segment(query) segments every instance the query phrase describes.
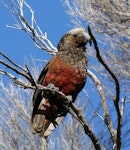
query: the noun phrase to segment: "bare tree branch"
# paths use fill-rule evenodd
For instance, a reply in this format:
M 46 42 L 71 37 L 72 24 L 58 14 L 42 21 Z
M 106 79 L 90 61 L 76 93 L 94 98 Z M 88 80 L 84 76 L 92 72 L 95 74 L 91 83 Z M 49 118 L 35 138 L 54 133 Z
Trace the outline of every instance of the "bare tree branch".
M 10 65 L 4 61 L 0 60 L 0 63 L 7 67 L 8 68 L 14 71 L 14 72 L 23 76 L 28 80 L 29 80 L 32 85 L 35 85 L 35 82 L 32 76 L 31 75 L 31 74 L 28 68 L 27 67 L 27 66 L 25 67 L 28 69 L 23 68 L 22 67 L 17 65 L 12 61 L 4 54 L 1 52 L 0 51 L 0 55 L 1 55 L 5 58 L 13 65 L 14 65 L 14 67 Z M 22 70 L 24 72 L 19 71 Z M 6 75 L 11 76 L 9 74 Z M 3 73 L 5 74 L 4 70 Z M 18 70 L 19 68 L 20 70 Z M 15 68 L 16 67 L 18 68 Z
M 47 35 L 46 31 L 44 34 L 38 25 L 35 18 L 34 12 L 30 5 L 24 0 L 20 0 L 14 1 L 16 0 L 11 0 L 10 2 L 11 8 L 5 3 L 3 1 L 3 4 L 13 16 L 13 18 L 16 24 L 12 26 L 6 26 L 8 27 L 16 29 L 25 31 L 31 38 L 33 40 L 35 44 L 39 49 L 44 50 L 48 53 L 52 55 L 55 55 L 57 52 L 57 47 L 56 49 L 48 38 Z M 31 15 L 31 19 L 30 21 L 25 18 L 26 14 L 24 14 L 23 7 L 24 7 L 28 10 Z M 30 22 L 32 23 L 29 23 Z
M 22 67 L 13 62 L 12 60 L 3 53 L 0 51 L 0 55 L 1 55 L 6 59 L 13 65 L 18 68 L 24 71 L 25 72 L 27 71 Z
M 121 114 L 119 105 L 120 95 L 120 87 L 119 82 L 117 78 L 110 68 L 108 66 L 104 61 L 101 56 L 100 53 L 98 45 L 96 40 L 89 26 L 88 27 L 88 31 L 91 38 L 94 44 L 94 45 L 96 52 L 96 56 L 99 61 L 105 68 L 109 73 L 113 79 L 116 87 L 116 95 L 114 101 L 114 103 L 116 110 L 118 118 L 118 121 L 117 130 L 116 134 L 112 135 L 114 134 L 111 134 L 113 141 L 114 145 L 114 149 L 117 150 L 115 149 L 120 149 L 121 147 L 121 123 L 122 125 L 121 120 L 122 120 L 121 118 Z
M 101 150 L 100 144 L 99 141 L 95 135 L 90 128 L 83 116 L 75 105 L 72 103 L 70 107 L 71 107 L 71 108 L 75 113 L 80 121 L 80 122 L 82 125 L 86 134 L 89 136 L 93 143 L 96 150 Z
M 25 82 L 22 81 L 17 79 L 17 78 L 8 72 L 4 71 L 5 70 L 0 70 L 0 74 L 2 74 L 8 76 L 13 82 L 14 83 L 17 85 L 18 85 L 22 88 L 27 89 L 34 89 L 32 90 L 36 89 L 36 87 L 25 83 Z
M 110 68 L 108 66 L 104 61 L 101 56 L 100 53 L 97 42 L 93 34 L 92 33 L 92 32 L 89 26 L 88 25 L 88 30 L 89 34 L 91 37 L 91 38 L 93 41 L 96 52 L 96 56 L 99 61 L 105 68 L 109 73 L 113 79 L 115 83 L 116 89 L 116 93 L 115 102 L 118 103 L 120 99 L 120 87 L 119 82 L 117 78 Z M 117 105 L 116 103 L 115 105 Z
M 102 102 L 104 113 L 105 118 L 105 122 L 107 126 L 113 140 L 114 142 L 116 138 L 116 132 L 113 127 L 110 117 L 108 110 L 108 107 L 106 103 L 106 100 L 104 92 L 102 88 L 100 80 L 94 75 L 91 71 L 87 70 L 87 73 L 91 78 L 94 82 L 96 86 L 100 96 Z

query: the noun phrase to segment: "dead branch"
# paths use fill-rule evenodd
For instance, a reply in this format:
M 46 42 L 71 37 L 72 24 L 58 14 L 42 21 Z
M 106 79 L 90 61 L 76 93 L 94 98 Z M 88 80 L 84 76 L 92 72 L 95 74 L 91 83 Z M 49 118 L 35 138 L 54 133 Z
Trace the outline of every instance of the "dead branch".
M 119 82 L 116 76 L 108 66 L 102 58 L 100 54 L 99 48 L 96 40 L 93 34 L 92 33 L 92 32 L 89 26 L 88 27 L 88 31 L 91 38 L 94 44 L 94 45 L 96 52 L 96 56 L 99 61 L 109 73 L 113 79 L 115 84 L 116 90 L 116 95 L 114 101 L 114 105 L 116 109 L 118 119 L 118 123 L 117 128 L 116 137 L 115 134 L 113 138 L 112 136 L 112 138 L 114 145 L 114 149 L 120 149 L 121 147 L 121 124 L 122 124 L 121 122 L 122 118 L 119 105 L 120 95 L 120 87 Z
M 107 104 L 106 105 L 106 100 L 104 92 L 102 87 L 101 84 L 100 80 L 94 75 L 91 71 L 87 70 L 87 74 L 90 76 L 93 81 L 94 81 L 95 85 L 96 86 L 100 96 L 102 103 L 104 112 L 105 122 L 107 126 L 112 138 L 113 138 L 113 141 L 115 141 L 116 133 L 113 127 L 110 117 Z
M 13 63 L 11 64 L 19 68 L 20 69 L 22 69 L 22 71 L 21 71 L 14 67 L 10 65 L 4 61 L 0 60 L 0 63 L 7 67 L 8 68 L 12 70 L 16 73 L 23 76 L 24 77 L 28 80 L 29 80 L 32 85 L 35 85 L 35 82 L 31 75 L 31 72 L 30 74 L 28 67 L 27 69 L 23 68 L 22 67 L 17 65 L 12 61 L 9 62 Z M 1 70 L 2 73 L 8 75 L 11 79 L 11 74 L 7 73 L 6 72 Z M 5 54 L 4 57 L 8 60 L 10 60 Z M 0 54 L 2 54 L 1 51 Z
M 26 70 L 22 67 L 13 62 L 12 60 L 3 53 L 0 51 L 0 55 L 2 55 L 6 60 L 7 58 L 7 62 L 8 61 L 13 65 L 18 68 L 26 72 Z
M 14 84 L 21 87 L 22 88 L 27 89 L 31 89 L 35 90 L 36 88 L 36 87 L 28 84 L 18 79 L 13 75 L 6 71 L 2 70 L 0 70 L 0 74 L 6 75 L 7 76 L 12 80 Z
M 85 133 L 89 136 L 93 143 L 96 150 L 101 150 L 101 149 L 99 141 L 95 135 L 90 128 L 83 116 L 78 109 L 74 104 L 73 102 L 70 107 L 71 107 L 71 108 L 75 113 L 78 119 L 79 121 L 80 119 L 79 123 L 80 122 L 84 129 Z
M 53 46 L 53 45 L 49 39 L 48 39 L 46 31 L 44 34 L 38 25 L 35 18 L 34 11 L 28 3 L 24 0 L 20 0 L 15 2 L 15 0 L 11 0 L 10 3 L 10 5 L 13 7 L 8 6 L 6 2 L 4 3 L 3 1 L 3 4 L 12 15 L 14 20 L 16 24 L 11 26 L 10 25 L 6 26 L 15 29 L 22 30 L 27 33 L 27 34 L 34 42 L 34 43 L 39 49 L 44 50 L 48 53 L 52 55 L 55 55 L 57 52 L 57 48 Z M 31 19 L 29 20 L 26 19 L 26 14 L 24 14 L 23 7 L 25 7 L 27 9 L 31 16 Z
M 96 56 L 99 61 L 109 73 L 113 79 L 115 83 L 116 89 L 116 96 L 114 101 L 117 103 L 119 102 L 120 98 L 120 87 L 119 82 L 116 76 L 115 75 L 105 62 L 102 58 L 100 54 L 99 48 L 96 40 L 93 34 L 92 33 L 92 32 L 89 26 L 88 25 L 88 30 L 89 34 L 91 37 L 92 41 L 93 41 L 96 52 Z

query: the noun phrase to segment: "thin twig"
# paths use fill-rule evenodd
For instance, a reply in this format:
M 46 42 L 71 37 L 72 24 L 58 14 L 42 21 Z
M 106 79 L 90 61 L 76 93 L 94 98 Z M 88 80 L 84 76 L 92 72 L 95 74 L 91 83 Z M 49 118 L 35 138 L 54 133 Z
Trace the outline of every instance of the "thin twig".
M 94 110 L 94 114 L 96 114 L 103 121 L 104 121 L 104 117 L 100 115 L 97 110 L 95 109 L 95 107 L 94 107 L 93 103 L 91 101 L 86 90 L 84 88 L 83 90 L 86 96 L 87 96 L 87 98 L 93 110 Z M 88 73 L 89 76 L 89 73 Z M 89 70 L 88 70 L 89 71 Z M 90 72 L 91 72 L 91 71 Z M 92 77 L 91 78 L 92 78 Z M 100 91 L 99 91 L 100 92 Z M 100 93 L 99 94 L 100 94 Z
M 2 60 L 0 60 L 0 63 L 7 67 L 8 68 L 12 70 L 18 74 L 19 74 L 25 77 L 29 80 L 28 74 L 27 76 L 25 73 L 24 73 L 15 68 Z
M 25 0 L 21 0 L 16 2 L 13 1 L 15 0 L 11 0 L 10 3 L 10 5 L 12 5 L 11 9 L 6 3 L 3 3 L 3 4 L 8 10 L 12 15 L 13 18 L 16 24 L 12 26 L 7 26 L 9 27 L 20 30 L 25 31 L 28 35 L 29 36 L 31 37 L 34 42 L 34 43 L 39 49 L 44 50 L 48 53 L 52 55 L 55 55 L 57 52 L 57 48 L 53 46 L 53 45 L 49 39 L 48 38 L 46 32 L 44 34 L 41 30 L 37 23 L 35 18 L 33 9 L 30 6 Z M 31 16 L 31 20 L 29 22 L 26 18 L 23 9 L 25 7 L 26 7 Z M 29 23 L 30 22 L 32 23 Z
M 30 81 L 33 86 L 36 86 L 35 80 L 33 78 L 28 67 L 27 66 L 26 64 L 27 73 L 30 78 Z
M 35 90 L 36 88 L 36 87 L 28 84 L 16 78 L 16 77 L 9 73 L 3 70 L 0 70 L 0 74 L 2 74 L 8 76 L 13 82 L 14 83 L 19 86 L 25 89 L 31 89 Z

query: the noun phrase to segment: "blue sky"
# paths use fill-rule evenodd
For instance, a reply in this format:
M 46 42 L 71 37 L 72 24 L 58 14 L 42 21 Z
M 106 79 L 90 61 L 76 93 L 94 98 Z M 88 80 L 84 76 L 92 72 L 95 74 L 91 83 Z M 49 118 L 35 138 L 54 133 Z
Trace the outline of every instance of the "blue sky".
M 22 64 L 24 63 L 24 59 L 25 57 L 29 57 L 31 55 L 36 58 L 45 59 L 42 55 L 43 52 L 39 50 L 38 49 L 34 44 L 32 40 L 27 35 L 27 34 L 22 31 L 9 28 L 6 27 L 6 25 L 12 25 L 15 23 L 11 15 L 5 7 L 1 4 L 0 5 L 0 44 L 0 51 L 2 51 L 7 55 L 17 62 L 17 63 Z M 37 22 L 41 28 L 43 32 L 47 32 L 49 38 L 56 47 L 62 35 L 72 28 L 73 28 L 70 21 L 68 16 L 65 12 L 64 8 L 60 0 L 54 1 L 46 1 L 40 0 L 36 1 L 28 0 L 27 2 L 29 3 L 35 12 L 35 15 Z

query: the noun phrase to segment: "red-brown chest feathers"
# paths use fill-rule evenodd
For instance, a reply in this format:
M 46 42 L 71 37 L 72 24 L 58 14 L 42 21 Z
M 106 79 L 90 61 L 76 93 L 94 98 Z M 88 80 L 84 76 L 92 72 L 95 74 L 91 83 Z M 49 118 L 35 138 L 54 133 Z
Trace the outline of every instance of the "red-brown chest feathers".
M 77 95 L 78 93 L 83 87 L 85 83 L 86 79 L 86 72 L 85 74 L 82 70 L 82 68 L 75 68 L 68 62 L 64 62 L 66 61 L 59 59 L 61 58 L 55 58 L 50 64 L 48 70 L 48 71 L 43 81 L 43 85 L 46 86 L 50 83 L 52 83 L 57 87 L 58 87 L 60 91 L 61 91 L 66 95 Z

